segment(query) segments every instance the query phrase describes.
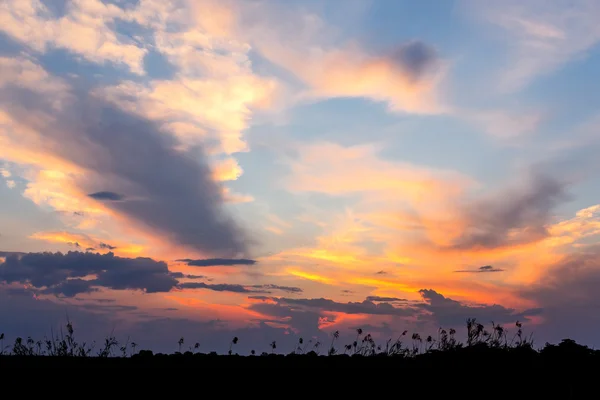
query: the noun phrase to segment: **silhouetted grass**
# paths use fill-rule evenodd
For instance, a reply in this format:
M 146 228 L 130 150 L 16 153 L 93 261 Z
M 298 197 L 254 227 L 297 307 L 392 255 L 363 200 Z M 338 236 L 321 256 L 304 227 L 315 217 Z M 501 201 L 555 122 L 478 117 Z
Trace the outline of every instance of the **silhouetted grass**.
M 499 379 L 518 379 L 519 370 L 534 373 L 542 369 L 569 371 L 600 367 L 600 352 L 567 339 L 556 345 L 547 343 L 539 349 L 535 349 L 532 335 L 526 335 L 520 322 L 515 323 L 515 331 L 510 333 L 501 325 L 492 323 L 489 329 L 474 319 L 467 319 L 466 324 L 466 342 L 457 340 L 456 330 L 440 328 L 436 336 L 421 337 L 419 333 L 410 334 L 406 331 L 382 343 L 376 343 L 372 335 L 358 328 L 352 342 L 342 344 L 339 331 L 332 332 L 328 350 L 324 351 L 320 342 L 299 338 L 294 350 L 287 354 L 277 353 L 277 342 L 266 343 L 271 350 L 258 355 L 254 349 L 247 355 L 240 355 L 234 352 L 239 337 L 232 338 L 227 354 L 205 353 L 200 352 L 200 344 L 196 343 L 184 351 L 186 341 L 182 336 L 176 344 L 178 350 L 172 354 L 155 354 L 149 350 L 138 350 L 138 345 L 128 339 L 121 344 L 111 333 L 101 344 L 80 342 L 76 339 L 72 323 L 67 320 L 66 329 L 37 341 L 31 338 L 16 338 L 12 344 L 6 344 L 4 334 L 0 334 L 0 366 L 5 367 L 160 367 L 184 366 L 189 367 L 370 367 L 400 368 L 406 370 L 439 369 L 446 374 L 453 371 L 464 371 L 466 377 L 489 373 Z

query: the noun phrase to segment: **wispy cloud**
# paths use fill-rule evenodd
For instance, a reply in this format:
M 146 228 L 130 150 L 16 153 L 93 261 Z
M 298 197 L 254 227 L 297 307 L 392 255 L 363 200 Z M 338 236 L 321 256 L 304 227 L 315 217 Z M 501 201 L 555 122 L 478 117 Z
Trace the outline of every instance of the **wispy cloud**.
M 503 272 L 504 270 L 499 268 L 495 268 L 492 266 L 486 265 L 488 266 L 482 266 L 478 268 L 474 269 L 457 270 L 453 272 L 464 273 L 486 273 L 499 272 Z
M 505 65 L 498 85 L 501 90 L 510 92 L 522 88 L 537 77 L 553 73 L 569 62 L 583 58 L 590 49 L 600 42 L 600 28 L 597 23 L 600 13 L 600 4 L 594 1 L 580 0 L 573 1 L 563 0 L 548 2 L 540 0 L 523 2 L 515 0 L 505 1 L 491 1 L 481 2 L 469 0 L 463 2 L 466 10 L 475 16 L 502 29 L 503 36 L 508 42 L 510 55 L 509 64 Z

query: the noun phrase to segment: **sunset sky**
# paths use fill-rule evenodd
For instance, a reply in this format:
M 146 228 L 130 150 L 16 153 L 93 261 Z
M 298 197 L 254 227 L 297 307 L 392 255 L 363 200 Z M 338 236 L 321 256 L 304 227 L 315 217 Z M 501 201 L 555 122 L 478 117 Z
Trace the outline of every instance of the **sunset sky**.
M 240 338 L 239 351 L 265 350 L 274 339 L 288 352 L 299 337 L 322 341 L 338 329 L 342 337 L 354 337 L 358 326 L 384 340 L 405 330 L 434 334 L 440 326 L 463 328 L 466 317 L 513 326 L 518 319 L 541 343 L 569 337 L 593 345 L 600 345 L 600 95 L 600 2 L 593 0 L 412 1 L 406 0 L 5 0 L 0 3 L 0 333 L 41 337 L 71 318 L 81 335 L 129 334 L 143 347 L 175 351 L 179 337 L 202 344 L 202 350 L 226 351 L 234 334 Z

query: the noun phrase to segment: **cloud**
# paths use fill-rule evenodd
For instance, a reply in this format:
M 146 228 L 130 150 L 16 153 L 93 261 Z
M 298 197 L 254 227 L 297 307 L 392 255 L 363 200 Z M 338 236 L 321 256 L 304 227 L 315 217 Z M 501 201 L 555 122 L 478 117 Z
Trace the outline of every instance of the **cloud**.
M 65 253 L 29 253 L 22 255 L 9 255 L 0 266 L 0 282 L 29 284 L 36 289 L 40 289 L 45 293 L 61 294 L 72 297 L 80 293 L 88 293 L 99 288 L 105 288 L 117 290 L 142 290 L 148 293 L 159 292 L 167 292 L 174 288 L 178 282 L 170 273 L 166 263 L 146 258 L 124 258 L 115 256 L 111 253 L 103 254 L 76 252 Z
M 281 286 L 273 284 L 255 285 L 224 284 L 208 284 L 201 282 L 188 282 L 179 284 L 179 287 L 183 289 L 205 289 L 222 292 L 220 291 L 239 293 L 262 293 L 267 294 L 272 293 L 273 290 L 277 290 L 292 293 L 301 293 L 303 290 L 297 287 Z
M 435 96 L 435 89 L 443 71 L 442 65 L 435 49 L 418 40 L 401 44 L 387 53 L 372 55 L 358 48 L 328 50 L 319 55 L 307 58 L 303 64 L 298 58 L 293 66 L 289 61 L 285 61 L 289 68 L 309 85 L 317 97 L 363 97 L 388 103 L 390 110 L 417 113 L 440 113 L 442 109 Z
M 39 292 L 45 294 L 62 295 L 68 297 L 74 297 L 79 294 L 90 293 L 95 292 L 100 290 L 96 286 L 94 288 L 95 282 L 78 278 L 69 279 L 58 284 L 50 286 L 44 289 Z
M 102 239 L 90 234 L 69 232 L 67 231 L 51 231 L 47 232 L 37 232 L 29 236 L 32 239 L 41 240 L 52 243 L 75 245 L 79 248 L 84 248 L 88 251 L 103 252 L 111 251 L 122 255 L 133 255 L 140 254 L 145 250 L 144 246 L 135 244 L 130 241 L 126 242 L 114 242 L 111 239 L 109 244 L 106 239 Z
M 549 236 L 547 227 L 552 221 L 552 211 L 558 204 L 569 199 L 566 191 L 567 183 L 557 178 L 541 174 L 533 173 L 523 185 L 503 190 L 502 196 L 498 193 L 479 200 L 468 202 L 464 206 L 462 212 L 462 233 L 453 239 L 452 248 L 462 250 L 490 249 L 530 243 L 541 240 Z
M 118 201 L 125 199 L 125 196 L 117 193 L 104 191 L 100 191 L 102 192 L 98 192 L 89 194 L 87 195 L 92 198 L 97 200 Z
M 540 334 L 544 335 L 543 340 L 559 340 L 567 337 L 587 343 L 595 343 L 600 326 L 600 318 L 597 311 L 600 306 L 600 296 L 597 289 L 600 284 L 600 246 L 595 243 L 588 246 L 581 247 L 553 263 L 546 265 L 540 278 L 535 282 L 522 288 L 519 293 L 524 298 L 534 302 L 540 307 L 544 309 L 542 327 Z
M 125 65 L 132 73 L 144 75 L 143 60 L 147 50 L 136 45 L 134 40 L 123 40 L 125 36 L 117 34 L 111 27 L 115 20 L 123 14 L 121 9 L 113 4 L 107 4 L 99 0 L 76 0 L 68 2 L 66 7 L 67 13 L 59 18 L 55 18 L 51 10 L 40 0 L 9 0 L 0 10 L 1 30 L 12 38 L 37 52 L 44 53 L 53 48 L 62 48 L 76 54 L 80 55 L 89 61 L 98 63 L 111 62 L 117 65 Z
M 179 259 L 175 261 L 186 263 L 189 266 L 203 267 L 220 266 L 225 266 L 248 265 L 252 265 L 256 264 L 257 260 L 245 259 L 230 259 L 217 258 L 213 259 Z
M 542 309 L 530 309 L 519 312 L 513 309 L 504 307 L 496 304 L 492 305 L 475 306 L 465 305 L 455 300 L 446 297 L 431 289 L 421 289 L 419 292 L 427 303 L 419 306 L 429 312 L 436 321 L 443 326 L 458 326 L 463 325 L 468 318 L 474 318 L 480 321 L 493 321 L 500 324 L 526 320 L 530 317 L 538 315 L 542 313 Z
M 375 50 L 371 45 L 341 40 L 336 29 L 325 22 L 322 14 L 310 11 L 310 7 L 284 7 L 270 3 L 239 4 L 230 27 L 231 35 L 247 38 L 248 43 L 267 60 L 290 73 L 298 80 L 301 100 L 342 97 L 360 97 L 386 103 L 392 111 L 419 113 L 435 113 L 444 111 L 437 98 L 437 86 L 444 77 L 447 67 L 435 48 L 421 41 L 415 40 L 394 43 L 385 50 Z
M 181 272 L 171 272 L 170 274 L 173 278 L 180 279 L 184 279 L 182 278 L 189 279 L 207 279 L 207 277 L 202 275 L 186 274 L 185 274 Z
M 497 272 L 501 272 L 505 270 L 499 268 L 495 268 L 489 265 L 486 266 L 482 266 L 476 269 L 458 270 L 457 270 L 453 272 L 464 273 L 484 273 Z
M 285 183 L 289 190 L 296 192 L 316 192 L 337 195 L 356 193 L 366 193 L 377 194 L 377 198 L 384 200 L 400 198 L 412 204 L 427 202 L 459 194 L 466 187 L 472 183 L 470 179 L 456 172 L 422 167 L 402 162 L 383 160 L 378 154 L 383 146 L 370 144 L 345 147 L 335 143 L 325 142 L 319 142 L 308 145 L 296 145 L 297 158 L 288 161 L 292 171 Z
M 240 339 L 233 352 L 246 355 L 253 349 L 260 353 L 267 350 L 268 344 L 275 340 L 280 348 L 291 349 L 298 339 L 285 328 L 274 328 L 261 321 L 253 321 L 236 325 L 228 321 L 216 319 L 202 319 L 181 317 L 181 310 L 149 310 L 145 312 L 135 306 L 116 304 L 108 299 L 55 299 L 51 300 L 33 298 L 31 294 L 22 290 L 18 293 L 0 288 L 0 303 L 12 305 L 8 307 L 0 307 L 0 318 L 3 322 L 1 330 L 6 336 L 4 341 L 9 342 L 18 337 L 31 337 L 35 340 L 40 340 L 64 328 L 68 318 L 73 325 L 77 342 L 102 343 L 108 335 L 115 335 L 118 340 L 124 343 L 128 339 L 138 344 L 138 349 L 149 349 L 154 351 L 171 353 L 178 350 L 177 341 L 183 336 L 185 341 L 183 350 L 186 350 L 196 342 L 200 343 L 200 351 L 207 353 L 213 350 L 226 355 L 232 338 L 237 335 Z M 318 320 L 314 320 L 313 326 L 317 326 Z M 172 317 L 165 317 L 165 312 Z
M 503 68 L 498 85 L 501 90 L 510 92 L 521 89 L 537 77 L 551 74 L 569 62 L 580 59 L 592 48 L 600 42 L 600 28 L 596 22 L 600 13 L 600 6 L 597 2 L 584 0 L 561 0 L 550 2 L 539 0 L 523 2 L 517 0 L 481 2 L 469 0 L 463 2 L 464 8 L 475 17 L 501 29 L 510 46 L 508 64 Z
M 208 284 L 201 282 L 185 282 L 187 283 L 182 283 L 178 286 L 183 289 L 206 289 L 214 291 L 222 292 L 245 293 L 269 293 L 265 291 L 258 289 L 249 289 L 243 285 L 233 284 Z
M 329 299 L 322 298 L 306 299 L 276 298 L 270 298 L 278 305 L 292 307 L 303 307 L 309 309 L 350 314 L 386 315 L 401 316 L 407 317 L 414 315 L 418 311 L 411 307 L 396 307 L 387 302 L 377 302 L 366 300 L 362 302 L 352 302 L 342 303 Z M 255 305 L 253 304 L 249 307 L 253 308 Z
M 160 132 L 159 128 L 152 122 L 117 109 L 113 106 L 89 95 L 87 91 L 72 88 L 74 101 L 61 111 L 52 110 L 46 98 L 37 96 L 30 90 L 6 83 L 0 92 L 0 102 L 11 119 L 26 127 L 32 137 L 44 143 L 44 151 L 50 151 L 53 156 L 75 165 L 87 173 L 76 181 L 77 186 L 87 189 L 102 186 L 107 191 L 118 193 L 128 193 L 129 200 L 104 203 L 106 207 L 151 232 L 164 235 L 173 242 L 208 254 L 235 255 L 246 252 L 247 243 L 241 230 L 222 210 L 223 199 L 220 186 L 214 181 L 209 167 L 204 163 L 200 152 L 193 158 L 176 150 L 176 141 Z M 48 117 L 42 129 L 34 115 Z
M 400 298 L 392 297 L 391 297 L 371 296 L 366 297 L 366 301 L 375 302 L 404 302 L 408 300 Z
M 251 287 L 256 288 L 261 288 L 267 290 L 277 290 L 286 292 L 291 293 L 302 293 L 303 291 L 304 290 L 298 287 L 284 286 L 283 286 L 272 284 L 266 284 L 264 285 L 254 285 Z

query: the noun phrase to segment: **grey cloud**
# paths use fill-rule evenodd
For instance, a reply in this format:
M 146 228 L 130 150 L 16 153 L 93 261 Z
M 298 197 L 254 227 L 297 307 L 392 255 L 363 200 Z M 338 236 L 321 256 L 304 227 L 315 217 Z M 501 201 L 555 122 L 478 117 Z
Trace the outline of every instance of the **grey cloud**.
M 99 245 L 98 246 L 102 249 L 106 249 L 111 250 L 118 249 L 116 248 L 118 247 L 114 246 L 104 243 L 99 243 Z
M 0 265 L 0 282 L 30 284 L 35 288 L 43 289 L 45 293 L 61 294 L 67 296 L 72 297 L 79 293 L 89 293 L 95 287 L 103 287 L 117 290 L 134 289 L 143 290 L 147 292 L 168 292 L 177 285 L 177 281 L 168 270 L 166 263 L 155 261 L 149 258 L 124 258 L 115 256 L 111 253 L 105 254 L 74 252 L 65 253 L 30 253 L 20 256 L 13 256 L 7 257 L 5 262 Z
M 49 287 L 41 291 L 41 293 L 46 294 L 62 295 L 66 297 L 74 297 L 79 294 L 87 293 L 91 293 L 99 290 L 91 285 L 95 284 L 93 281 L 85 280 L 78 278 L 73 278 Z
M 366 299 L 366 301 L 377 302 L 405 302 L 408 300 L 406 299 L 391 297 L 370 296 L 369 296 Z
M 272 296 L 256 295 L 251 295 L 253 296 L 248 296 L 248 299 L 258 300 L 262 301 L 273 300 L 273 301 L 277 300 L 277 298 Z
M 302 292 L 302 288 L 274 285 L 275 284 L 254 285 L 224 284 L 208 284 L 201 282 L 188 282 L 184 283 L 180 283 L 179 287 L 183 289 L 206 289 L 216 291 L 224 291 L 238 293 L 261 293 L 268 294 L 275 290 L 283 291 L 293 293 L 298 293 Z
M 27 253 L 21 252 L 14 252 L 0 251 L 0 257 L 4 258 L 12 256 L 22 256 L 26 254 Z
M 547 333 L 550 337 L 544 337 L 545 340 L 554 341 L 568 337 L 584 343 L 599 343 L 597 338 L 600 331 L 600 290 L 600 244 L 580 249 L 554 264 L 547 267 L 541 279 L 536 283 L 523 288 L 519 293 L 524 298 L 536 302 L 544 311 L 543 317 L 545 327 L 541 334 Z
M 489 265 L 485 266 L 483 266 L 476 269 L 457 270 L 453 272 L 462 273 L 486 273 L 499 272 L 503 272 L 504 270 L 505 269 L 495 268 Z
M 201 282 L 187 282 L 183 283 L 179 283 L 179 287 L 183 289 L 205 289 L 222 292 L 247 293 L 269 293 L 262 290 L 255 290 L 249 289 L 242 285 L 236 284 L 209 284 Z
M 16 84 L 4 86 L 0 92 L 0 105 L 11 117 L 40 134 L 46 150 L 86 170 L 87 174 L 78 182 L 82 189 L 92 194 L 99 188 L 106 192 L 127 193 L 128 197 L 125 201 L 108 201 L 105 205 L 157 233 L 170 238 L 175 242 L 215 256 L 234 257 L 246 253 L 248 239 L 240 227 L 223 210 L 224 199 L 220 185 L 213 180 L 213 175 L 199 148 L 193 156 L 177 150 L 178 142 L 174 137 L 161 132 L 157 124 L 126 112 L 89 94 L 91 88 L 73 88 L 68 105 L 57 111 L 55 100 L 52 96 L 42 96 Z
M 412 81 L 417 81 L 429 72 L 438 64 L 439 60 L 436 50 L 430 46 L 420 41 L 412 41 L 402 45 L 393 51 L 390 58 L 398 68 L 402 70 Z
M 205 267 L 216 266 L 223 266 L 246 265 L 252 265 L 256 264 L 256 260 L 246 259 L 233 259 L 216 258 L 212 259 L 179 259 L 175 261 L 186 263 L 189 266 Z
M 277 303 L 286 306 L 300 306 L 324 311 L 339 312 L 350 314 L 388 315 L 399 316 L 411 316 L 416 314 L 418 310 L 412 307 L 396 307 L 389 303 L 383 302 L 376 303 L 371 301 L 365 300 L 362 302 L 353 302 L 343 303 L 324 298 L 304 299 L 278 298 L 273 298 Z
M 173 278 L 180 279 L 207 279 L 207 277 L 202 275 L 198 275 L 186 274 L 179 272 L 171 272 L 170 274 Z
M 465 305 L 455 300 L 446 297 L 431 289 L 423 289 L 419 291 L 423 298 L 427 303 L 418 305 L 418 306 L 431 313 L 433 318 L 442 326 L 456 326 L 463 325 L 468 318 L 474 318 L 481 321 L 493 321 L 496 323 L 506 323 L 515 322 L 518 320 L 528 320 L 528 317 L 541 314 L 542 310 L 538 308 L 534 309 L 529 309 L 522 312 L 517 312 L 513 309 L 504 307 L 500 305 L 493 305 L 473 306 Z
M 125 196 L 114 192 L 104 191 L 100 191 L 102 192 L 97 192 L 89 194 L 88 195 L 88 196 L 97 200 L 116 201 L 124 200 Z
M 548 234 L 546 225 L 551 222 L 552 211 L 559 203 L 568 200 L 566 189 L 567 183 L 539 173 L 533 173 L 525 186 L 518 188 L 512 188 L 506 191 L 499 196 L 466 204 L 463 210 L 464 217 L 467 222 L 465 231 L 451 246 L 455 249 L 496 248 L 534 242 L 545 238 Z
M 284 286 L 283 286 L 271 284 L 267 284 L 263 285 L 256 285 L 250 286 L 254 288 L 259 288 L 265 290 L 277 290 L 286 292 L 291 293 L 302 293 L 303 291 L 304 290 L 298 287 Z

